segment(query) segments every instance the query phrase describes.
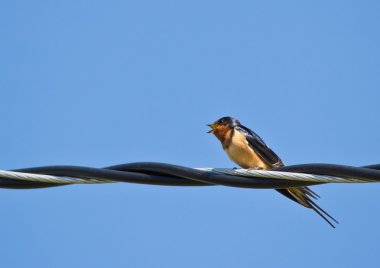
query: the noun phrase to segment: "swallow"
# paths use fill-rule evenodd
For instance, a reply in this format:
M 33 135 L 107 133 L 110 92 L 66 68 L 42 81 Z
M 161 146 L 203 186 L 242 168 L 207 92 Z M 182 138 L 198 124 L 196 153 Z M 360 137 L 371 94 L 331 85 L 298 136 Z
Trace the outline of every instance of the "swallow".
M 253 169 L 268 170 L 273 168 L 285 166 L 283 162 L 276 153 L 271 150 L 262 139 L 262 138 L 250 129 L 242 125 L 238 120 L 231 117 L 223 117 L 213 123 L 208 125 L 212 129 L 207 132 L 215 135 L 221 143 L 224 150 L 232 161 L 241 167 L 247 169 Z M 335 225 L 331 222 L 339 223 L 330 215 L 315 203 L 312 199 L 319 199 L 318 195 L 308 187 L 292 187 L 294 188 L 280 189 L 274 189 L 277 191 L 292 200 L 305 207 L 313 210 L 335 229 Z

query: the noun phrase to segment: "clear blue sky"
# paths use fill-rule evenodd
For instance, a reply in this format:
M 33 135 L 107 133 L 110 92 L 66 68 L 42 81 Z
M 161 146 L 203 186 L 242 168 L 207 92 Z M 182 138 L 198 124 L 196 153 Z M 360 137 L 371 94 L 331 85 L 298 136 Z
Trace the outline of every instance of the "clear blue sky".
M 379 119 L 380 79 L 380 1 L 31 1 L 1 1 L 0 8 L 0 86 L 1 94 L 0 169 L 62 164 L 99 167 L 138 161 L 158 161 L 194 167 L 234 167 L 215 138 L 207 134 L 206 124 L 226 115 L 234 116 L 254 130 L 289 164 L 318 162 L 357 165 L 380 163 Z M 318 203 L 342 223 L 334 230 L 312 212 L 288 200 L 274 191 L 220 187 L 167 187 L 125 184 L 107 185 L 72 186 L 37 190 L 0 190 L 0 252 L 2 267 L 306 267 L 379 267 L 380 184 L 356 185 L 321 185 L 313 188 L 323 197 Z

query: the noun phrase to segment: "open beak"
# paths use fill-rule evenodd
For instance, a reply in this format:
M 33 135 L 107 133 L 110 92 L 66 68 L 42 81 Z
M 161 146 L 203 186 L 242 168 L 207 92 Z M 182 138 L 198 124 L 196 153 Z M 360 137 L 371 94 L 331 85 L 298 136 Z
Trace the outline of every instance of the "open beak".
M 213 124 L 215 123 L 211 124 L 207 124 L 207 126 L 208 126 L 212 129 L 206 133 L 213 133 L 215 129 L 217 126 L 217 124 Z

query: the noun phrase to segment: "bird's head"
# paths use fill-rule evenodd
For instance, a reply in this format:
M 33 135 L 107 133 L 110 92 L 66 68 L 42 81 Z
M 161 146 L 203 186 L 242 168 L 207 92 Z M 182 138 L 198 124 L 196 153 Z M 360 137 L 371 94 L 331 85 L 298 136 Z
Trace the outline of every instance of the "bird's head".
M 218 137 L 223 135 L 233 128 L 240 125 L 240 123 L 237 119 L 230 117 L 222 117 L 213 123 L 207 125 L 212 128 L 211 129 L 208 133 L 211 133 Z

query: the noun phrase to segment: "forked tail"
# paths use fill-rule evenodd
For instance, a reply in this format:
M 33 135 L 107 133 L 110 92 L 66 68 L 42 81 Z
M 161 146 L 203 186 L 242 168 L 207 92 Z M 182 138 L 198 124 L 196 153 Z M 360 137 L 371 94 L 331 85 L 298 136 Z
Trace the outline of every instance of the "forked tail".
M 318 195 L 309 188 L 307 187 L 296 187 L 298 188 L 277 189 L 275 190 L 292 200 L 308 208 L 312 209 L 334 228 L 335 228 L 334 223 L 333 225 L 332 221 L 338 224 L 340 223 L 330 215 L 315 203 L 312 199 L 318 199 L 319 197 Z

